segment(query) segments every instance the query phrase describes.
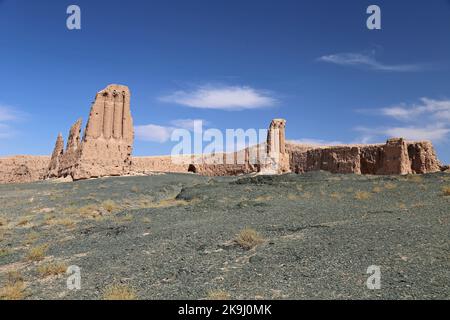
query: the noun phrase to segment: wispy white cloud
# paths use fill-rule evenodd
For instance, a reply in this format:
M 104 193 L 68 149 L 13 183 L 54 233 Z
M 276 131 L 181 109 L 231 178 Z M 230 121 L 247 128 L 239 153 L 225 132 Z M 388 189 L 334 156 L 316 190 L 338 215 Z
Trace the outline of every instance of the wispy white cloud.
M 420 119 L 424 117 L 431 118 L 437 121 L 443 121 L 450 122 L 450 100 L 438 100 L 426 98 L 421 98 L 419 104 L 414 104 L 411 106 L 404 104 L 389 107 L 381 109 L 382 114 L 399 120 L 406 121 L 412 121 Z
M 0 105 L 0 139 L 4 139 L 9 138 L 15 135 L 16 133 L 15 131 L 10 125 L 11 122 L 19 121 L 23 119 L 25 115 L 21 112 L 20 112 L 15 108 L 7 105 L 1 104 Z
M 12 121 L 17 120 L 21 117 L 20 116 L 19 112 L 12 107 L 5 105 L 0 104 L 0 122 Z
M 134 126 L 136 138 L 143 141 L 163 143 L 169 141 L 174 130 L 179 129 L 183 129 L 191 131 L 200 130 L 203 126 L 208 125 L 207 121 L 200 119 L 178 119 L 170 122 L 170 125 L 165 126 L 154 124 L 140 125 Z M 194 126 L 194 123 L 197 123 L 197 126 Z
M 135 126 L 135 130 L 136 138 L 143 141 L 156 142 L 163 143 L 169 140 L 174 129 L 175 128 L 151 124 L 141 125 Z
M 202 119 L 178 119 L 170 122 L 170 124 L 177 128 L 180 128 L 192 131 L 198 131 L 201 127 L 209 125 L 209 122 L 206 121 Z
M 375 128 L 363 127 L 358 127 L 354 129 L 362 133 L 368 142 L 378 137 L 383 136 L 388 138 L 393 137 L 400 137 L 404 138 L 408 140 L 428 140 L 436 142 L 444 141 L 447 137 L 450 132 L 450 128 L 429 126 L 421 127 L 415 126 L 399 127 L 396 126 L 392 127 L 379 127 Z
M 364 68 L 377 71 L 394 72 L 414 72 L 423 70 L 424 66 L 416 64 L 397 64 L 393 65 L 387 64 L 380 62 L 376 59 L 374 54 L 348 53 L 339 53 L 337 54 L 326 55 L 318 58 L 318 61 L 335 64 L 343 66 L 347 66 Z
M 450 100 L 440 100 L 425 98 L 421 98 L 419 103 L 409 105 L 405 103 L 370 111 L 362 110 L 363 112 L 367 112 L 373 115 L 377 114 L 400 122 L 400 123 L 390 126 L 372 128 L 366 127 L 357 127 L 356 130 L 364 134 L 364 136 L 370 139 L 382 136 L 391 137 L 401 137 L 411 140 L 430 140 L 436 142 L 441 142 L 449 139 L 450 131 Z
M 0 123 L 0 139 L 4 139 L 12 137 L 14 134 L 14 133 L 11 127 L 10 129 L 10 126 Z
M 177 91 L 167 96 L 161 97 L 160 100 L 164 102 L 174 103 L 185 106 L 194 108 L 224 110 L 233 111 L 239 110 L 265 108 L 276 105 L 277 101 L 269 92 L 252 88 L 248 86 L 219 86 L 206 85 L 197 88 L 191 91 Z

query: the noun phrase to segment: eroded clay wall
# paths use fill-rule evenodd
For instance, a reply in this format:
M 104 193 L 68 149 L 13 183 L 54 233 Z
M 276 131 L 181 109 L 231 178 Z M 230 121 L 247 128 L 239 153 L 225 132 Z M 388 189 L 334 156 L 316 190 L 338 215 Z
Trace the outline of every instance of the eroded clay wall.
M 419 174 L 437 172 L 441 170 L 441 165 L 436 156 L 435 150 L 430 142 L 407 142 L 400 138 L 388 139 L 387 144 L 359 145 L 321 147 L 291 143 L 287 143 L 287 150 L 289 154 L 291 170 L 297 173 L 301 173 L 320 170 L 328 171 L 334 173 L 347 173 L 381 175 L 390 175 L 418 173 Z
M 43 179 L 46 174 L 50 159 L 50 156 L 13 156 L 9 157 L 4 157 L 0 158 L 0 183 L 25 183 L 37 181 Z

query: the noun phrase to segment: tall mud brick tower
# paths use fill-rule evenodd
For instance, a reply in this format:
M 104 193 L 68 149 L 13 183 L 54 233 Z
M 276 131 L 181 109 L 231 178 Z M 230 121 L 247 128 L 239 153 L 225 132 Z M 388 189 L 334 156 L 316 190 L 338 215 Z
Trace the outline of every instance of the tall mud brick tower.
M 65 152 L 61 152 L 62 137 L 58 137 L 52 157 L 48 177 L 66 177 L 70 175 L 74 180 L 85 179 L 106 176 L 116 176 L 128 174 L 131 168 L 131 155 L 134 136 L 133 129 L 133 122 L 130 109 L 130 92 L 128 87 L 114 84 L 97 93 L 95 100 L 92 106 L 83 138 L 80 142 L 81 126 L 81 120 L 77 121 L 71 128 Z
M 268 131 L 267 142 L 267 158 L 263 167 L 262 165 L 262 172 L 271 172 L 276 174 L 290 172 L 289 154 L 286 149 L 285 129 L 286 125 L 286 120 L 282 119 L 273 119 L 271 123 Z

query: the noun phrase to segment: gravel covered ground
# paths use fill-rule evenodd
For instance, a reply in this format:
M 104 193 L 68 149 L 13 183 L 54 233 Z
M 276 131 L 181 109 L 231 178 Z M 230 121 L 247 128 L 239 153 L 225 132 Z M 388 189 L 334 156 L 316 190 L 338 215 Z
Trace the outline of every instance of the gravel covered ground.
M 299 175 L 209 178 L 186 174 L 169 174 L 140 177 L 109 178 L 69 183 L 42 182 L 23 185 L 0 185 L 0 298 L 39 299 L 100 299 L 117 297 L 143 299 L 207 299 L 211 298 L 262 299 L 449 299 L 450 293 L 450 197 L 444 190 L 450 185 L 450 174 L 443 173 L 420 176 L 393 177 L 338 175 L 317 172 Z M 81 290 L 68 290 L 65 270 L 72 265 L 81 267 Z M 367 268 L 372 265 L 379 266 L 381 273 L 381 290 L 369 290 L 366 285 Z M 249 243 L 237 240 L 242 230 L 250 237 Z

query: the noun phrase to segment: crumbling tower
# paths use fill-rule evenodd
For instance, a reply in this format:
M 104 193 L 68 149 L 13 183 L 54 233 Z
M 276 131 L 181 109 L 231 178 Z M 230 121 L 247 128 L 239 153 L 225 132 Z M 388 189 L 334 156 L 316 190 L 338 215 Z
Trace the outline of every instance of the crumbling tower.
M 263 160 L 261 167 L 261 171 L 269 173 L 271 172 L 277 174 L 290 172 L 289 155 L 286 149 L 285 130 L 286 124 L 286 120 L 282 119 L 273 119 L 269 127 L 267 138 L 267 158 Z
M 61 156 L 61 142 L 62 138 L 58 137 L 47 177 L 63 177 L 70 176 L 75 180 L 106 176 L 117 176 L 127 174 L 131 171 L 131 155 L 134 135 L 133 130 L 133 123 L 130 108 L 130 92 L 128 87 L 120 85 L 110 85 L 98 93 L 92 106 L 83 138 L 80 142 L 81 126 L 81 118 L 71 128 L 66 149 Z

